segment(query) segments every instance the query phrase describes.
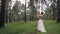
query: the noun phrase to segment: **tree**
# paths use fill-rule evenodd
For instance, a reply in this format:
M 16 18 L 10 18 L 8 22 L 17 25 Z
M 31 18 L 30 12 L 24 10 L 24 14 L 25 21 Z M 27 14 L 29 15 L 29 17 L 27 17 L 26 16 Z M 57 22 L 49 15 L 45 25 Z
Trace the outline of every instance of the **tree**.
M 56 3 L 57 1 L 56 0 L 52 0 L 53 2 L 51 6 L 52 9 L 53 7 L 53 20 L 56 20 L 57 13 L 56 9 L 57 11 L 56 7 L 57 9 L 56 5 L 57 7 Z
M 15 18 L 16 16 L 15 20 L 19 21 L 19 16 L 18 12 L 20 12 L 20 4 L 22 4 L 18 1 L 17 0 L 14 6 L 13 5 L 12 13 L 13 11 Z
M 1 7 L 0 18 L 0 27 L 3 27 L 5 22 L 5 10 L 6 4 L 6 0 L 1 0 Z
M 31 21 L 36 20 L 33 18 L 35 18 L 37 11 L 35 8 L 34 4 L 34 0 L 30 0 L 29 6 L 30 10 L 30 20 L 33 20 Z
M 26 1 L 28 0 L 25 0 L 25 23 L 26 21 Z
M 44 13 L 43 19 L 48 20 L 53 20 L 53 11 L 51 7 L 49 9 L 48 7 L 45 11 L 45 15 Z
M 57 0 L 57 23 L 60 23 L 60 0 Z
M 12 22 L 11 16 L 12 18 L 11 13 L 12 13 L 11 8 L 11 1 L 13 0 L 10 0 L 9 5 L 10 3 L 9 10 L 9 14 L 7 15 L 9 15 L 8 19 L 9 17 L 9 22 Z
M 9 9 L 9 2 L 10 4 L 11 0 L 6 0 L 6 6 L 5 17 L 5 22 L 8 23 L 8 17 L 9 13 L 8 15 Z

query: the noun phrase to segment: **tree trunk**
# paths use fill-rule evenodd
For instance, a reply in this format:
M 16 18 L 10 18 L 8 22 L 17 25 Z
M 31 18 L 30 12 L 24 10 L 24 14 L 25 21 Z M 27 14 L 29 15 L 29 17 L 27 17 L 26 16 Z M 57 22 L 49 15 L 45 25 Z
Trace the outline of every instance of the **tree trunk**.
M 0 28 L 4 26 L 5 18 L 5 12 L 6 0 L 1 0 L 1 8 L 0 19 Z
M 57 0 L 57 23 L 60 23 L 60 0 Z
M 5 17 L 5 21 L 7 24 L 8 20 L 8 7 L 9 5 L 8 0 L 6 0 L 6 8 Z
M 25 23 L 26 21 L 26 0 L 25 1 Z
M 9 22 L 11 22 L 11 12 L 10 10 L 9 18 Z
M 56 20 L 56 10 L 53 6 L 53 20 Z

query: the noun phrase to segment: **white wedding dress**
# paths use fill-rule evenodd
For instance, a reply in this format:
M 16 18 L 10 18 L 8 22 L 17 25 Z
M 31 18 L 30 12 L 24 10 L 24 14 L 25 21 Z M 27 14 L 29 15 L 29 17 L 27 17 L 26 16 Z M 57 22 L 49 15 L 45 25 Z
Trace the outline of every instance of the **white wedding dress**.
M 46 32 L 43 21 L 44 20 L 40 19 L 38 21 L 38 26 L 37 27 L 38 31 L 42 32 Z

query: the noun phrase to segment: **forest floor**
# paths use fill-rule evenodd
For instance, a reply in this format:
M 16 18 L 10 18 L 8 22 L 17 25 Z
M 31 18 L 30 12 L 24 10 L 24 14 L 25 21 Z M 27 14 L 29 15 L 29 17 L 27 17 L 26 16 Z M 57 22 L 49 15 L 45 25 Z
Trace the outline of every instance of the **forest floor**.
M 40 32 L 37 31 L 37 21 L 27 21 L 26 23 L 22 21 L 18 22 L 13 22 L 5 24 L 5 26 L 1 28 L 0 29 L 0 34 L 60 34 L 60 23 L 56 23 L 56 21 L 50 20 L 44 20 L 44 22 L 47 32 L 46 33 Z

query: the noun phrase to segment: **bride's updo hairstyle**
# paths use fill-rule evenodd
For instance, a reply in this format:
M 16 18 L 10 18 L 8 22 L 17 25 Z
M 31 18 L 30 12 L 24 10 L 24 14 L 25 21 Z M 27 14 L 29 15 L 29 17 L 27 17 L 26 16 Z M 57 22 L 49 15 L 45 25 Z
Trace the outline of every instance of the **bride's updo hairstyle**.
M 43 15 L 43 12 L 40 13 Z

